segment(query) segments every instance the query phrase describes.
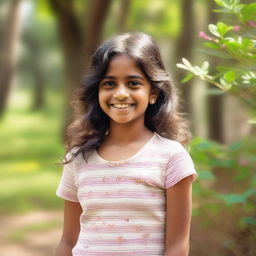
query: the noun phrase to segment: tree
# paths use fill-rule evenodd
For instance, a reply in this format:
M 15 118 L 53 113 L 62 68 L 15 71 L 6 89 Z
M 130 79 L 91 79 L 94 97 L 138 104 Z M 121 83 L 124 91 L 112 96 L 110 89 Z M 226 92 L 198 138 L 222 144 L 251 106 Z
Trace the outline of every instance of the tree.
M 19 36 L 19 14 L 20 0 L 13 0 L 8 2 L 9 6 L 5 23 L 3 25 L 3 41 L 1 45 L 0 73 L 0 116 L 3 116 L 6 106 L 12 80 L 14 72 L 15 66 L 15 59 L 16 55 L 15 50 L 18 34 Z
M 215 94 L 211 95 L 211 93 L 208 97 L 207 105 L 208 109 L 208 122 L 209 138 L 213 140 L 217 141 L 221 143 L 224 142 L 223 126 L 223 103 L 224 99 L 222 94 Z M 216 23 L 218 19 L 218 13 L 213 11 L 214 7 L 214 1 L 210 0 L 209 6 L 208 9 L 209 13 L 208 14 L 208 23 L 213 24 L 211 23 Z M 218 65 L 219 60 L 217 59 L 213 59 L 212 61 L 212 65 L 213 67 Z M 209 89 L 212 85 L 208 82 L 207 86 L 208 86 Z
M 32 108 L 33 110 L 37 110 L 43 108 L 45 104 L 45 77 L 43 72 L 42 63 L 42 45 L 41 47 L 40 42 L 35 36 L 35 35 L 28 31 L 25 32 L 28 32 L 23 35 L 23 36 L 26 46 L 30 49 L 29 56 L 30 60 L 30 64 L 31 74 L 33 75 L 34 81 L 34 91 L 33 104 Z
M 181 15 L 180 22 L 181 24 L 180 33 L 177 40 L 176 47 L 176 59 L 181 59 L 179 58 L 183 57 L 191 59 L 192 57 L 192 47 L 193 43 L 194 27 L 193 7 L 194 1 L 190 0 L 182 0 L 181 3 Z M 183 101 L 181 105 L 183 107 L 182 111 L 189 113 L 191 108 L 191 102 L 190 98 L 191 92 L 191 87 L 189 86 L 185 87 L 181 86 L 182 97 Z M 181 72 L 177 72 L 177 78 L 179 82 L 182 78 L 183 74 Z
M 126 31 L 127 25 L 127 18 L 128 16 L 131 3 L 132 0 L 121 0 L 120 3 L 120 8 L 118 16 L 118 21 L 117 19 L 118 25 L 118 32 L 121 33 L 125 31 Z
M 89 3 L 85 13 L 80 21 L 74 6 L 74 1 L 49 0 L 50 5 L 56 15 L 65 61 L 65 70 L 67 83 L 66 90 L 66 96 L 67 102 L 70 102 L 74 89 L 77 88 L 80 83 L 81 77 L 84 69 L 87 65 L 90 57 L 100 40 L 104 23 L 111 2 L 110 0 L 100 1 L 102 0 L 86 1 Z M 65 114 L 64 129 L 65 131 L 67 126 L 70 122 L 72 117 L 72 110 L 70 105 L 66 104 Z

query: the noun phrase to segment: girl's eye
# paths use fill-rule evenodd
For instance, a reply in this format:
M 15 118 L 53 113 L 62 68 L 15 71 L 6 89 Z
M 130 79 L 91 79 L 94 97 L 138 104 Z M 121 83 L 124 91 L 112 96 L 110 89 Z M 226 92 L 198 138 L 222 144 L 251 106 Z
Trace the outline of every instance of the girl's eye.
M 106 81 L 101 84 L 105 87 L 112 87 L 116 84 L 115 83 L 114 81 Z
M 137 87 L 142 84 L 138 81 L 129 81 L 129 83 L 128 84 L 133 87 Z

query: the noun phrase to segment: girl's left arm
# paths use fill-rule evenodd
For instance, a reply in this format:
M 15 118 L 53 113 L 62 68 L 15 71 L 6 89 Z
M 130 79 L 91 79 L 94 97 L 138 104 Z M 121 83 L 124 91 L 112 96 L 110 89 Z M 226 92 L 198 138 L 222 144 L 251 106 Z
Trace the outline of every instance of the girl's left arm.
M 189 250 L 189 245 L 190 223 L 191 219 L 192 199 L 192 176 L 188 176 L 180 181 L 176 184 L 166 189 L 166 241 L 165 248 L 166 252 L 165 256 L 188 256 Z

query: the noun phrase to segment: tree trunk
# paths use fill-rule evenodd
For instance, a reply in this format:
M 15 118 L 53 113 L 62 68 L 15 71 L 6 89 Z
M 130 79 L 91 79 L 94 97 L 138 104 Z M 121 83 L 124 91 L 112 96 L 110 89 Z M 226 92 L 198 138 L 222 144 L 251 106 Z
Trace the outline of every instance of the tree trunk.
M 177 40 L 176 51 L 176 63 L 181 62 L 181 58 L 184 57 L 190 60 L 192 59 L 192 52 L 194 32 L 194 23 L 193 10 L 193 6 L 194 0 L 181 0 L 181 20 L 180 18 L 181 25 L 181 29 L 179 37 Z M 191 91 L 191 83 L 181 84 L 180 82 L 184 76 L 184 72 L 178 69 L 174 79 L 178 82 L 181 93 L 181 111 L 191 114 L 191 101 L 190 97 Z
M 79 85 L 85 68 L 88 64 L 91 55 L 100 41 L 104 23 L 111 1 L 107 0 L 102 1 L 100 0 L 89 1 L 90 5 L 88 9 L 88 15 L 85 15 L 85 27 L 80 25 L 73 6 L 73 1 L 49 0 L 52 7 L 56 14 L 64 56 L 65 58 L 66 82 L 67 80 L 66 89 L 66 99 L 67 101 L 65 109 L 63 132 L 65 131 L 72 119 L 73 110 L 70 105 L 71 97 L 74 91 Z
M 86 68 L 88 64 L 90 59 L 90 58 L 96 49 L 100 42 L 104 25 L 111 2 L 111 0 L 91 0 L 89 1 L 90 5 L 88 11 L 88 19 L 85 20 L 86 24 L 84 28 L 83 34 L 85 45 L 85 49 L 84 47 L 83 52 L 85 52 L 85 55 L 84 64 Z
M 45 81 L 41 62 L 42 58 L 42 54 L 41 50 L 40 45 L 35 38 L 28 33 L 24 35 L 24 38 L 25 42 L 30 50 L 31 67 L 32 73 L 34 77 L 34 94 L 33 99 L 32 110 L 38 110 L 43 108 L 45 104 Z
M 35 63 L 33 64 L 34 84 L 34 95 L 32 108 L 33 110 L 37 110 L 42 109 L 45 105 L 45 83 L 44 74 L 43 76 L 40 60 L 40 53 L 38 52 L 39 53 L 34 52 L 35 55 L 33 56 L 34 60 L 31 62 Z
M 132 0 L 121 0 L 120 3 L 120 7 L 117 19 L 118 24 L 117 25 L 119 34 L 120 33 L 122 33 L 127 30 L 127 20 L 131 3 Z
M 224 142 L 223 123 L 223 96 L 221 95 L 210 95 L 208 98 L 208 111 L 209 115 L 208 119 L 209 125 L 208 124 L 209 130 L 209 138 L 213 140 L 217 141 L 221 143 Z M 218 18 L 218 14 L 212 10 L 216 8 L 216 4 L 212 1 L 210 0 L 208 6 L 209 4 L 209 12 L 208 16 L 209 18 L 208 23 L 210 24 L 214 24 L 217 22 Z M 210 62 L 212 67 L 214 67 L 218 64 L 216 59 L 212 59 Z M 213 85 L 209 84 L 207 87 L 212 88 Z
M 16 55 L 15 50 L 19 29 L 19 12 L 20 0 L 13 0 L 8 3 L 9 5 L 9 9 L 7 15 L 6 22 L 3 29 L 3 39 L 1 51 L 0 70 L 0 117 L 2 117 L 6 108 L 7 101 L 9 93 L 14 72 L 15 64 L 15 59 Z

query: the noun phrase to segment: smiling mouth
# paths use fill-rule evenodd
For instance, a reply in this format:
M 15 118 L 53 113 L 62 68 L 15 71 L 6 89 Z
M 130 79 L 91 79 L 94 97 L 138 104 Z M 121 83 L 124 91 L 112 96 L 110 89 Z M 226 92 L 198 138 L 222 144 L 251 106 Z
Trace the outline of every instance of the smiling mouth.
M 135 106 L 135 104 L 122 104 L 118 103 L 120 104 L 110 104 L 110 106 L 118 109 L 125 109 L 129 108 L 133 106 Z

